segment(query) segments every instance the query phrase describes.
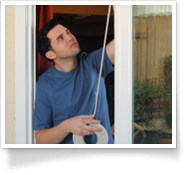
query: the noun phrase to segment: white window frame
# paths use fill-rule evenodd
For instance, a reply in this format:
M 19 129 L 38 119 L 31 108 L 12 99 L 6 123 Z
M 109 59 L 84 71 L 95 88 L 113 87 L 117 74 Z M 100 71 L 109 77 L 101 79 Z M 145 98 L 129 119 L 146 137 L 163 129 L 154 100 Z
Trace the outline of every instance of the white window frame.
M 16 144 L 30 144 L 34 143 L 33 118 L 34 105 L 35 83 L 36 71 L 35 67 L 36 63 L 35 39 L 36 11 L 36 5 L 16 5 L 15 8 L 15 123 L 16 127 L 15 139 Z
M 35 45 L 35 27 L 36 23 L 35 19 L 36 15 L 36 5 L 16 5 L 15 8 L 15 80 L 16 84 L 15 89 L 16 94 L 15 105 L 16 115 L 15 113 L 16 123 L 16 144 L 31 144 L 35 142 L 33 128 L 33 117 L 35 86 L 35 64 L 36 56 Z M 119 78 L 116 79 L 115 92 L 115 116 L 117 116 L 115 119 L 115 144 L 122 143 L 132 144 L 132 39 L 131 35 L 132 31 L 132 5 L 128 6 L 115 6 L 115 47 L 116 51 L 115 68 L 115 76 Z M 129 23 L 121 23 L 126 15 L 125 20 Z M 125 138 L 123 137 L 123 133 L 127 133 Z
M 31 144 L 35 143 L 33 127 L 33 114 L 35 94 L 36 71 L 35 67 L 36 63 L 35 39 L 36 11 L 36 5 L 16 5 L 15 8 L 15 67 L 16 70 L 15 75 L 15 82 L 16 86 L 15 91 L 16 97 L 15 101 L 16 105 L 15 113 L 16 123 L 16 144 Z M 115 101 L 115 142 L 118 148 L 123 147 L 133 148 L 138 146 L 133 144 L 133 100 L 132 96 L 133 92 L 133 78 L 132 80 L 133 75 L 132 38 L 132 5 L 116 5 L 114 13 L 115 41 L 115 78 Z M 176 141 L 174 137 L 174 145 L 163 146 L 163 148 L 171 148 L 176 146 Z M 174 28 L 175 26 L 175 15 L 172 20 Z M 140 145 L 140 147 L 147 147 L 147 145 Z M 96 145 L 95 148 L 104 147 Z M 71 148 L 76 146 L 69 145 Z M 175 112 L 174 114 L 174 121 L 175 119 Z M 153 147 L 151 144 L 149 147 Z M 173 9 L 175 8 L 175 3 Z M 50 149 L 51 145 L 49 145 Z
M 132 86 L 133 84 L 132 79 L 133 75 L 133 71 L 132 42 L 132 5 L 116 5 L 114 13 L 114 27 L 115 34 L 114 32 L 115 40 L 115 78 L 115 91 L 115 144 L 132 144 L 133 140 L 133 135 L 132 131 L 133 127 L 132 122 L 133 116 L 133 112 L 132 110 L 133 106 L 132 101 L 133 103 L 132 96 Z

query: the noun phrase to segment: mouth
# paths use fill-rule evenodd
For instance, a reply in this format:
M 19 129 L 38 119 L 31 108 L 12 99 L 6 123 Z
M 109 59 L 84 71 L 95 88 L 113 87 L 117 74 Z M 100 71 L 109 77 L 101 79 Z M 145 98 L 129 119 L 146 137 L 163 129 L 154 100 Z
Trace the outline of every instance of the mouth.
M 77 46 L 77 44 L 78 43 L 74 42 L 70 45 L 70 48 Z

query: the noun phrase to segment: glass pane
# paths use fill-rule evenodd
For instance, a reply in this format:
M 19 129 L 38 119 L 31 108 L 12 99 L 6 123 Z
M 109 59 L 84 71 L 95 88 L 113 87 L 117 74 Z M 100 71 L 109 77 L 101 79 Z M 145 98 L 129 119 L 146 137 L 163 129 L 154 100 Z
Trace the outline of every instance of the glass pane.
M 166 141 L 167 143 L 171 143 L 172 137 L 172 6 L 166 5 L 141 5 L 137 6 L 133 6 L 133 47 L 134 51 L 133 55 L 134 63 L 134 144 L 158 144 L 163 142 L 161 141 Z

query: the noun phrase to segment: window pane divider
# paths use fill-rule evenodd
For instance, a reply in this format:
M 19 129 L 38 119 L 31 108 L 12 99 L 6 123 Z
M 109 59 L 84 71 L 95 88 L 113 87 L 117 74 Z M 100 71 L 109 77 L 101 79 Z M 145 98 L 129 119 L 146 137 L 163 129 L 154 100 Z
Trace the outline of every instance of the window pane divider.
M 133 109 L 132 98 L 132 84 L 133 86 L 132 79 L 133 75 L 132 50 L 132 5 L 116 5 L 114 13 L 114 23 L 115 49 L 115 144 L 132 144 L 133 140 L 133 133 L 132 131 L 133 127 L 132 123 L 133 117 L 132 107 Z

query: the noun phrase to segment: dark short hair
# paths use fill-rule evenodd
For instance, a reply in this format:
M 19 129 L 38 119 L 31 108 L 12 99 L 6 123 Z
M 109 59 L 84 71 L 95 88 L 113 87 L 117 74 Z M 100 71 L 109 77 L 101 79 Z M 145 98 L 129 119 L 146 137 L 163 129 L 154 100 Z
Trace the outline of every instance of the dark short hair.
M 64 25 L 61 22 L 56 19 L 50 19 L 52 20 L 48 20 L 50 21 L 44 25 L 40 30 L 37 35 L 36 41 L 36 45 L 37 49 L 41 56 L 42 56 L 48 60 L 49 61 L 53 62 L 53 60 L 49 59 L 45 56 L 45 53 L 50 50 L 54 50 L 53 49 L 50 43 L 51 43 L 51 42 L 49 38 L 47 38 L 47 33 L 53 28 L 57 25 L 59 24 Z

